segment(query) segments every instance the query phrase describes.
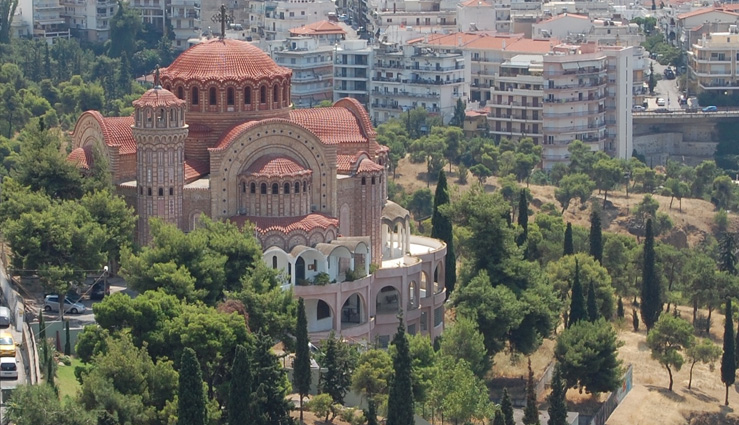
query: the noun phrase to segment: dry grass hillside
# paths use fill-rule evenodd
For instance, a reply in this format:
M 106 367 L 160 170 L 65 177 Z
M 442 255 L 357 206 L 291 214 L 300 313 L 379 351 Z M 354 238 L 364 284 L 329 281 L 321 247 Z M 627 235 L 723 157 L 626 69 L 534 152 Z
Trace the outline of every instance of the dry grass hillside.
M 682 247 L 686 243 L 691 246 L 701 240 L 705 233 L 711 233 L 713 229 L 713 220 L 716 210 L 710 202 L 697 199 L 683 199 L 681 211 L 677 198 L 673 202 L 672 208 L 670 208 L 670 197 L 652 195 L 660 204 L 660 211 L 669 214 L 674 224 L 673 230 L 666 235 L 672 243 Z M 639 203 L 644 195 L 630 193 L 628 198 L 623 190 L 608 192 L 609 205 L 604 211 L 603 227 L 605 231 L 628 234 L 626 223 L 634 206 Z M 426 187 L 426 164 L 413 164 L 406 158 L 399 163 L 396 181 L 409 193 Z M 552 203 L 560 208 L 554 196 L 555 186 L 540 186 L 531 184 L 529 187 L 534 199 L 531 206 L 534 210 L 546 203 Z M 577 225 L 589 227 L 589 210 L 580 205 L 578 200 L 574 200 L 563 215 L 565 220 Z M 450 174 L 448 165 L 445 169 L 450 185 L 457 185 L 462 192 L 477 180 L 470 175 L 468 184 L 460 185 L 457 179 L 456 166 Z M 498 178 L 492 177 L 485 182 L 488 190 L 495 190 Z M 739 216 L 730 213 L 729 217 L 732 228 L 739 228 Z M 602 200 L 603 196 L 596 191 L 593 197 Z M 434 191 L 435 187 L 432 183 L 429 188 Z

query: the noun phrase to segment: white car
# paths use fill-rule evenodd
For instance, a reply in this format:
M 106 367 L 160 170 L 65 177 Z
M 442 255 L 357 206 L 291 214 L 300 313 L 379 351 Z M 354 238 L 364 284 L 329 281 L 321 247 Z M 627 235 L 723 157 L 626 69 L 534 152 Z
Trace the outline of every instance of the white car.
M 15 357 L 2 357 L 0 360 L 0 378 L 5 378 L 18 379 L 17 361 Z
M 86 309 L 84 305 L 80 303 L 76 303 L 65 297 L 64 303 L 65 307 L 65 313 L 77 314 L 81 314 L 85 313 Z M 59 299 L 58 295 L 46 295 L 44 305 L 44 309 L 46 312 L 55 311 L 59 311 Z
M 666 102 L 664 98 L 657 98 L 656 102 L 657 106 L 659 106 L 661 107 L 666 105 Z

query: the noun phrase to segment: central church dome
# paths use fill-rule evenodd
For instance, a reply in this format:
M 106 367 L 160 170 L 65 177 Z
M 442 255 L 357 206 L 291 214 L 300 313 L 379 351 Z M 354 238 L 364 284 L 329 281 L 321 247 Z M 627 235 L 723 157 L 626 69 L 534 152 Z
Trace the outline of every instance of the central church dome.
M 237 40 L 216 38 L 194 45 L 178 56 L 176 60 L 168 67 L 161 70 L 162 80 L 172 81 L 176 80 L 223 81 L 232 80 L 237 81 L 250 80 L 254 81 L 264 78 L 287 77 L 291 75 L 292 70 L 278 65 L 264 52 L 258 48 L 246 42 Z

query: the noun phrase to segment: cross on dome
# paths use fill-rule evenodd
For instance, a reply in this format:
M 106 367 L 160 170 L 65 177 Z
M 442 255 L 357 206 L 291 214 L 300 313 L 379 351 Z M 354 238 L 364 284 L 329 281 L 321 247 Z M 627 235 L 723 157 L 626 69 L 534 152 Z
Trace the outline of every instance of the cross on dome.
M 233 21 L 233 17 L 227 13 L 226 8 L 223 3 L 220 8 L 220 12 L 212 16 L 212 22 L 220 22 L 221 26 L 221 30 L 220 39 L 224 39 L 226 30 L 226 24 Z

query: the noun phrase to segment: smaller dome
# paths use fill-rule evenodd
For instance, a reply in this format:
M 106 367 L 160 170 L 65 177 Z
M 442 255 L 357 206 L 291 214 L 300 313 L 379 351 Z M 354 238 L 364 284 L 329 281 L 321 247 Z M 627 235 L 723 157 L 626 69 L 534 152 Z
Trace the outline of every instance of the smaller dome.
M 258 159 L 247 168 L 246 174 L 251 176 L 260 177 L 293 177 L 297 176 L 310 175 L 312 171 L 300 165 L 290 158 L 284 157 L 265 156 Z
M 132 102 L 134 107 L 138 108 L 147 107 L 157 108 L 160 107 L 183 106 L 186 102 L 178 98 L 171 92 L 158 86 L 147 91 L 138 99 Z

